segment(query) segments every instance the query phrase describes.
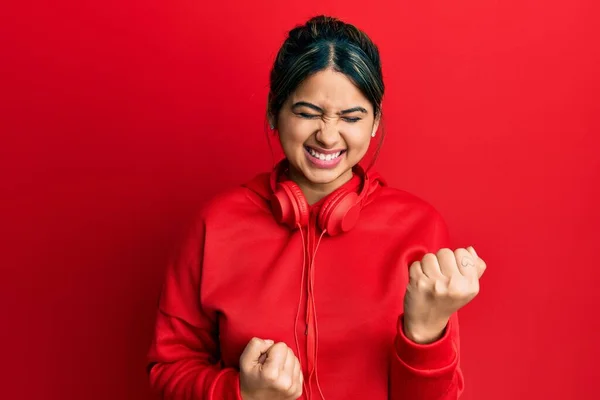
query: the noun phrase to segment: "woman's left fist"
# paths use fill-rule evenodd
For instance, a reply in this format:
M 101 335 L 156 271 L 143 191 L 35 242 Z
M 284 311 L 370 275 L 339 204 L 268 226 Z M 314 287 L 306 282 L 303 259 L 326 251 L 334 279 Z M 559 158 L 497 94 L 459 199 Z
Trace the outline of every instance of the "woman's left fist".
M 409 280 L 404 299 L 404 332 L 408 338 L 418 343 L 430 343 L 441 337 L 451 315 L 468 303 L 478 294 L 480 288 L 479 281 L 486 268 L 486 263 L 478 256 L 471 245 L 468 249 L 460 248 L 453 251 L 448 248 L 442 248 L 436 254 L 430 253 L 425 254 L 421 261 L 416 261 L 411 264 L 409 271 Z

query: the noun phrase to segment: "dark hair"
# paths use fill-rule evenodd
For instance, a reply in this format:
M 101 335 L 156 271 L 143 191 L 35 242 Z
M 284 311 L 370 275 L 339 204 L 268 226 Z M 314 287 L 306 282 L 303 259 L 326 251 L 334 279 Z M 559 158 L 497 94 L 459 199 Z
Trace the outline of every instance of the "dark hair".
M 298 26 L 291 30 L 277 55 L 270 74 L 270 87 L 268 99 L 268 114 L 273 117 L 275 123 L 283 105 L 291 93 L 308 77 L 320 71 L 330 68 L 347 76 L 371 103 L 373 107 L 375 117 L 381 117 L 381 104 L 384 93 L 384 85 L 378 48 L 366 34 L 353 25 L 344 22 L 336 18 L 321 15 L 312 18 L 303 25 Z M 383 133 L 376 152 L 375 159 L 383 142 Z

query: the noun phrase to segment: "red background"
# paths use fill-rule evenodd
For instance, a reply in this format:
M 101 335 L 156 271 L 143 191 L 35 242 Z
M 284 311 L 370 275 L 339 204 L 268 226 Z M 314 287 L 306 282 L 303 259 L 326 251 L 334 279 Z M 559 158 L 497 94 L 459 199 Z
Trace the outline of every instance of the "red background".
M 377 167 L 392 183 L 429 201 L 445 215 L 456 247 L 474 246 L 489 265 L 479 297 L 461 312 L 466 399 L 594 399 L 600 371 L 599 321 L 600 151 L 598 10 L 593 1 L 493 1 L 489 0 L 372 2 L 350 1 L 255 2 L 223 0 L 207 4 L 198 1 L 20 2 L 0 12 L 0 110 L 1 270 L 0 387 L 5 399 L 149 399 L 144 363 L 164 267 L 199 204 L 219 191 L 241 182 L 272 165 L 264 131 L 264 114 L 270 64 L 287 30 L 316 13 L 333 13 L 366 30 L 381 49 L 387 91 L 384 108 L 388 136 Z

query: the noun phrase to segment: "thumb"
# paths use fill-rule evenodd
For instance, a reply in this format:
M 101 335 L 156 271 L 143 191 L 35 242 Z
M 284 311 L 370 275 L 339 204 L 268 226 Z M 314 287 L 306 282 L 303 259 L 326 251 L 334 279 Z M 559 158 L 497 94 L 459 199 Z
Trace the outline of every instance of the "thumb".
M 473 246 L 470 246 L 467 249 L 474 257 L 476 261 L 478 258 L 478 256 Z
M 254 337 L 248 344 L 245 351 L 249 359 L 255 361 L 259 359 L 274 343 L 274 341 L 268 339 L 266 340 Z
M 486 267 L 487 267 L 485 262 L 483 259 L 479 258 L 473 246 L 469 246 L 467 249 L 472 256 L 474 257 L 477 274 L 478 278 L 482 278 L 481 277 L 485 271 Z

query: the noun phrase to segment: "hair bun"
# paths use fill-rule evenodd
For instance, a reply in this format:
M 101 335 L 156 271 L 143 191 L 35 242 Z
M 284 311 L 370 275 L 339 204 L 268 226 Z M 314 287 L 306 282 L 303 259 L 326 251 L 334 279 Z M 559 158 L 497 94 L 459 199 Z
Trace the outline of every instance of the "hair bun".
M 323 37 L 330 38 L 340 34 L 345 30 L 346 24 L 342 21 L 334 17 L 327 16 L 323 15 L 319 15 L 312 18 L 306 22 L 305 27 L 309 30 L 311 34 L 314 38 Z
M 318 71 L 331 68 L 348 76 L 369 100 L 373 106 L 375 117 L 380 115 L 382 98 L 384 93 L 384 86 L 378 49 L 368 36 L 358 28 L 335 17 L 320 15 L 311 18 L 302 25 L 297 26 L 290 30 L 286 39 L 277 54 L 270 75 L 270 88 L 268 100 L 268 113 L 276 119 L 283 104 L 290 94 L 304 79 Z
M 379 56 L 375 46 L 368 36 L 353 25 L 344 22 L 338 18 L 324 15 L 319 15 L 311 18 L 304 25 L 296 27 L 289 32 L 289 36 L 293 43 L 294 47 L 303 48 L 319 40 L 343 40 L 355 45 L 365 52 L 374 64 L 379 66 Z

